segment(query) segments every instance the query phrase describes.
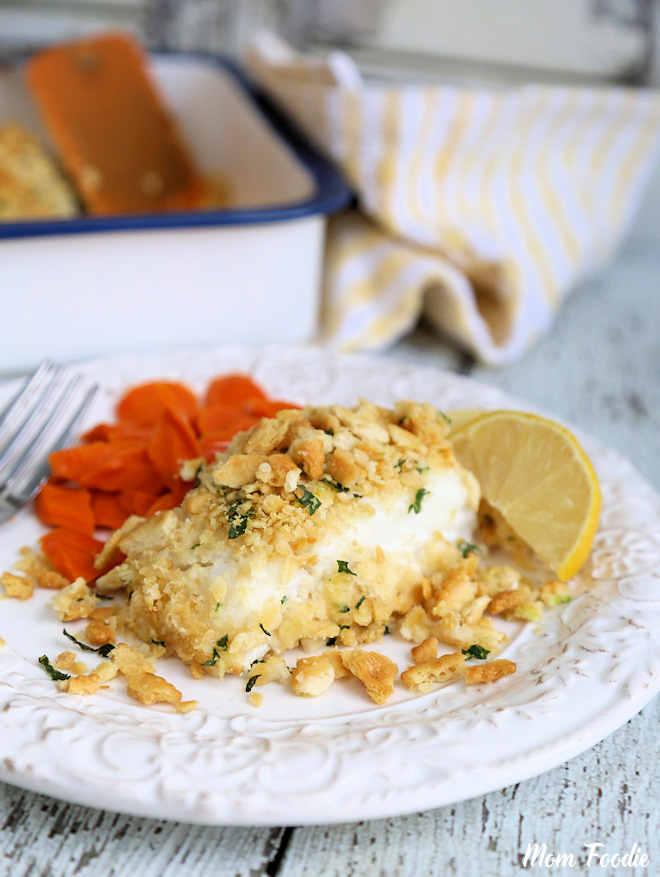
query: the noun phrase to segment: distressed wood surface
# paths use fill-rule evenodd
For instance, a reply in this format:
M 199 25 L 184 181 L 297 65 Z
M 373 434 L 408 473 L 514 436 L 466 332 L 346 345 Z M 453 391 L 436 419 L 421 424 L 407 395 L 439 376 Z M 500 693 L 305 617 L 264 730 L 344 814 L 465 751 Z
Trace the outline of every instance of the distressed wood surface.
M 278 875 L 288 877 L 395 875 L 465 877 L 502 877 L 523 872 L 522 861 L 528 843 L 547 843 L 549 851 L 574 854 L 582 864 L 570 873 L 586 873 L 584 843 L 604 843 L 603 851 L 625 853 L 636 843 L 652 858 L 649 868 L 590 869 L 597 874 L 660 875 L 660 760 L 660 701 L 656 698 L 645 710 L 597 746 L 567 764 L 531 780 L 473 800 L 421 814 L 359 824 L 291 829 L 206 828 L 123 816 L 72 805 L 0 784 L 0 875 L 11 877 L 119 877 L 123 875 L 153 877 Z M 586 430 L 627 455 L 654 486 L 660 489 L 660 295 L 660 173 L 645 203 L 633 234 L 612 266 L 577 292 L 563 308 L 551 333 L 522 361 L 497 371 L 477 367 L 422 327 L 390 353 L 399 359 L 457 370 L 498 386 Z

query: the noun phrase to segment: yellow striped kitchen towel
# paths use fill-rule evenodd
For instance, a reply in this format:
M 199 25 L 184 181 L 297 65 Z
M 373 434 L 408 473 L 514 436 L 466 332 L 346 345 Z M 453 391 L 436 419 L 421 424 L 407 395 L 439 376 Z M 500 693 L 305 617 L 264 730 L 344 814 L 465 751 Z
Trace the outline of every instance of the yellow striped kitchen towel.
M 357 194 L 359 208 L 332 219 L 327 242 L 321 340 L 342 350 L 383 349 L 412 327 L 421 314 L 484 362 L 501 363 L 518 358 L 550 324 L 559 304 L 575 284 L 610 258 L 631 222 L 658 149 L 660 137 L 660 98 L 656 92 L 618 88 L 525 87 L 505 89 L 444 86 L 395 86 L 366 83 L 348 55 L 336 51 L 317 59 L 296 53 L 272 34 L 259 34 L 248 51 L 248 67 L 263 88 L 341 168 Z

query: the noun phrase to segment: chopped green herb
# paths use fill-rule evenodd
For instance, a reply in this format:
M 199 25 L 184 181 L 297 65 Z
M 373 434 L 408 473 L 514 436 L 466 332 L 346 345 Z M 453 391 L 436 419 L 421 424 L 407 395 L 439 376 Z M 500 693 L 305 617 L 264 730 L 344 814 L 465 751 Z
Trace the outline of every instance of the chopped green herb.
M 191 550 L 200 547 L 201 543 L 202 542 L 197 542 L 191 546 Z
M 452 420 L 448 415 L 443 412 L 439 410 L 438 411 L 438 415 L 445 420 L 447 424 L 451 425 L 452 421 Z
M 228 645 L 228 636 L 227 634 L 222 637 L 216 642 L 216 647 L 214 647 L 212 657 L 207 662 L 203 662 L 203 666 L 215 666 L 215 665 L 220 657 L 218 650 L 218 648 L 223 651 L 227 651 Z
M 281 598 L 281 604 L 284 604 L 287 600 L 288 599 L 286 595 Z
M 246 513 L 239 511 L 245 501 L 241 499 L 237 499 L 231 505 L 227 513 L 227 518 L 230 524 L 228 537 L 233 540 L 245 534 L 249 518 L 254 517 L 254 512 L 251 507 Z
M 338 607 L 338 611 L 341 613 L 346 613 L 350 611 L 349 607 L 347 605 L 343 604 Z
M 221 602 L 217 602 L 216 604 L 215 611 L 217 613 L 221 605 Z
M 384 624 L 384 635 L 390 635 L 391 632 L 389 626 L 386 624 Z
M 414 502 L 409 506 L 408 512 L 414 511 L 415 514 L 419 514 L 421 510 L 421 505 L 423 500 L 425 496 L 429 494 L 429 491 L 423 488 L 417 490 Z
M 508 536 L 507 537 L 507 541 L 510 542 L 515 541 L 516 537 L 514 535 L 510 535 Z
M 165 647 L 165 642 L 163 641 L 157 641 L 153 639 L 151 640 L 153 644 Z
M 334 436 L 334 429 L 332 428 L 330 428 L 323 431 L 328 435 L 333 436 Z
M 294 491 L 294 495 L 300 504 L 308 509 L 310 517 L 318 510 L 321 505 L 321 501 L 303 485 L 300 485 L 299 488 L 302 493 L 300 497 Z
M 200 462 L 194 474 L 194 482 L 193 487 L 196 488 L 200 486 L 201 482 L 199 475 L 203 467 L 203 462 Z
M 359 609 L 363 602 L 365 601 L 366 597 L 363 595 L 356 604 L 354 608 L 359 610 Z
M 91 652 L 98 653 L 101 657 L 105 657 L 116 647 L 110 643 L 95 648 L 80 641 L 63 629 L 63 635 L 78 646 L 81 650 Z
M 334 480 L 330 477 L 326 475 L 320 481 L 327 483 L 334 488 L 339 492 L 349 492 L 350 488 L 344 486 L 340 483 Z
M 127 602 L 129 604 L 130 604 L 133 596 L 133 591 L 132 591 L 128 593 Z
M 120 582 L 125 585 L 130 585 L 131 583 L 131 579 L 120 579 Z
M 344 629 L 350 629 L 350 625 L 339 625 L 339 627 L 340 631 Z
M 406 418 L 405 414 L 404 416 L 400 417 L 398 421 L 398 425 L 402 426 L 406 419 Z
M 53 681 L 60 681 L 70 679 L 70 675 L 61 672 L 52 666 L 47 656 L 43 655 L 38 660 L 41 665 L 42 665 Z
M 336 644 L 337 636 L 329 638 L 326 641 L 326 645 L 329 646 L 333 646 Z
M 402 458 L 404 459 L 399 460 L 394 466 L 395 469 L 399 469 L 401 472 L 403 465 L 407 462 L 407 458 Z
M 464 540 L 462 540 L 457 543 L 457 547 L 460 551 L 463 557 L 467 558 L 469 554 L 474 553 L 474 554 L 478 553 L 478 547 Z
M 78 598 L 76 598 L 75 602 L 82 602 L 84 598 L 82 597 Z
M 348 561 L 342 560 L 337 560 L 338 568 L 338 572 L 356 576 L 357 574 L 350 570 L 348 565 Z
M 97 599 L 109 601 L 113 599 L 114 598 L 110 595 L 103 594 L 96 592 L 95 591 Z
M 266 635 L 270 637 L 271 635 L 271 633 L 264 627 L 262 623 L 259 624 L 259 625 L 262 630 Z
M 427 466 L 418 466 L 420 467 L 416 467 L 416 471 L 420 474 L 424 474 L 424 473 L 429 471 L 431 467 Z
M 482 647 L 477 644 L 473 644 L 466 650 L 462 650 L 462 654 L 468 657 L 474 658 L 480 660 L 486 660 L 491 651 Z
M 248 693 L 251 691 L 255 684 L 257 679 L 260 678 L 260 673 L 249 678 L 245 691 Z

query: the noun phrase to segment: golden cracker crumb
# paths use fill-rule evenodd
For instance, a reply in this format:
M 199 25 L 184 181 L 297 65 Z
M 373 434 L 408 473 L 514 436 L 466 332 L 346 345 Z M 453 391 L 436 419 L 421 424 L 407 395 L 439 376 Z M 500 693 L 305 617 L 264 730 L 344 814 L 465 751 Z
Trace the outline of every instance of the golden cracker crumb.
M 423 642 L 411 649 L 412 656 L 415 663 L 417 664 L 430 661 L 437 657 L 438 641 L 434 635 L 426 638 Z
M 5 572 L 1 574 L 0 580 L 6 592 L 7 596 L 22 600 L 27 600 L 33 595 L 35 584 L 32 580 L 21 576 L 17 576 L 9 572 Z
M 69 585 L 70 583 L 69 579 L 55 570 L 37 569 L 32 573 L 38 587 L 43 589 L 60 590 Z
M 72 670 L 77 658 L 76 654 L 72 651 L 67 650 L 59 654 L 53 663 L 53 666 L 64 671 Z
M 89 643 L 94 646 L 101 646 L 115 642 L 115 635 L 109 626 L 99 621 L 93 620 L 86 625 L 84 632 Z
M 377 704 L 384 704 L 394 691 L 393 682 L 398 674 L 398 666 L 387 657 L 374 651 L 356 649 L 351 651 L 341 653 L 344 666 L 357 678 L 363 683 L 370 698 Z
M 405 687 L 412 691 L 426 692 L 431 689 L 434 683 L 440 683 L 448 681 L 461 675 L 465 665 L 465 657 L 460 653 L 454 653 L 449 655 L 445 655 L 411 666 L 401 674 L 401 679 Z
M 150 672 L 127 673 L 127 694 L 145 705 L 152 705 L 156 703 L 177 703 L 181 701 L 182 694 L 172 684 Z
M 491 683 L 502 677 L 515 673 L 517 668 L 515 663 L 509 660 L 503 659 L 498 659 L 482 665 L 465 667 L 465 681 L 467 685 L 483 683 Z

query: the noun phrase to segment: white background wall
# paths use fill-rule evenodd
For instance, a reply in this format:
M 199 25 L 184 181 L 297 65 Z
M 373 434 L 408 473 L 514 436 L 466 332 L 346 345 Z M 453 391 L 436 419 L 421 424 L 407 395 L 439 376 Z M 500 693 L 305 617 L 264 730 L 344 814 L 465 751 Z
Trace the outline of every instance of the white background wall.
M 273 26 L 306 43 L 351 42 L 367 63 L 441 70 L 445 61 L 490 69 L 502 65 L 555 72 L 562 71 L 589 77 L 636 80 L 653 70 L 654 82 L 660 82 L 660 64 L 656 58 L 648 63 L 653 32 L 660 41 L 660 0 L 423 0 L 0 0 L 0 48 L 45 43 L 108 27 L 123 27 L 137 32 L 154 45 L 229 51 L 239 50 L 252 26 Z

